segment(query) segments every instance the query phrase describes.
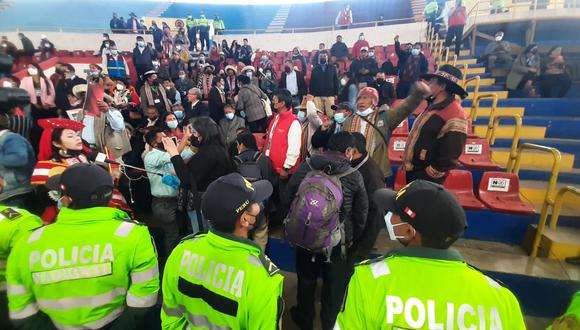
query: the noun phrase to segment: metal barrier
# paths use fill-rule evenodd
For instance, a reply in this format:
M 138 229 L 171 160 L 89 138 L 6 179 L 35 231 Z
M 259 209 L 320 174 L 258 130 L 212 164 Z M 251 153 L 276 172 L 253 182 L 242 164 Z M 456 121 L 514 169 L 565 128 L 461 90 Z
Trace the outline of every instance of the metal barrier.
M 453 55 L 453 60 L 452 65 L 455 67 L 457 64 L 458 59 L 458 55 L 456 54 Z
M 461 70 L 462 74 L 462 80 L 461 85 L 465 87 L 467 82 L 466 81 L 468 66 L 467 64 L 461 64 L 457 67 Z
M 514 119 L 515 123 L 515 127 L 509 156 L 508 161 L 506 166 L 507 172 L 510 172 L 513 168 L 514 163 L 517 157 L 518 147 L 520 137 L 520 133 L 522 125 L 522 117 L 518 114 L 508 114 L 504 115 L 499 115 L 494 117 L 493 123 L 493 127 L 491 131 L 490 138 L 488 142 L 491 147 L 495 142 L 496 135 L 496 131 L 499 126 L 501 120 L 504 119 L 510 118 Z
M 473 124 L 477 119 L 479 108 L 479 104 L 482 99 L 493 99 L 490 114 L 490 120 L 488 124 L 488 131 L 490 126 L 492 126 L 493 115 L 494 115 L 497 108 L 498 101 L 499 99 L 496 93 L 487 93 L 483 94 L 480 94 L 474 97 L 470 114 L 471 120 Z M 486 135 L 487 138 L 487 132 Z
M 473 100 L 474 100 L 478 97 L 481 79 L 482 78 L 478 75 L 475 76 L 464 81 L 463 86 L 467 91 L 467 86 L 469 82 L 474 81 L 475 81 L 475 85 L 473 95 Z
M 555 202 L 555 193 L 557 181 L 559 174 L 562 157 L 559 149 L 528 143 L 524 143 L 518 147 L 515 163 L 512 170 L 507 172 L 511 172 L 518 176 L 521 164 L 521 158 L 524 150 L 533 150 L 551 154 L 553 156 L 552 173 L 548 183 L 545 196 L 540 215 L 536 237 L 534 239 L 531 256 L 537 256 L 537 252 L 541 236 L 543 233 L 548 214 L 548 209 L 554 206 Z
M 551 229 L 556 229 L 558 220 L 561 210 L 565 194 L 570 193 L 576 195 L 580 198 L 580 188 L 572 186 L 561 187 L 556 196 L 554 205 L 552 211 L 552 215 L 550 221 L 550 225 L 549 225 Z

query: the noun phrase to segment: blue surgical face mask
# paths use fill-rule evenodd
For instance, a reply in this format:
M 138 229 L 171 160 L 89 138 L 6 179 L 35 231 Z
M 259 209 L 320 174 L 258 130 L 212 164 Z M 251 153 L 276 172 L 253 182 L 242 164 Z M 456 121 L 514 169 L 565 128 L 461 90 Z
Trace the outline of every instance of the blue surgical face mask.
M 412 48 L 411 53 L 413 56 L 418 56 L 420 54 L 420 50 L 418 49 L 413 49 Z
M 250 78 L 251 79 L 253 75 L 254 74 L 250 71 L 248 71 L 247 73 L 246 71 L 246 76 Z
M 305 120 L 305 113 L 303 111 L 299 111 L 297 114 L 297 116 L 300 121 L 300 122 L 304 122 Z
M 371 114 L 373 113 L 373 109 L 371 108 L 369 108 L 365 110 L 361 112 L 362 111 L 357 111 L 357 114 L 361 116 L 366 117 Z
M 234 113 L 226 113 L 225 116 L 228 120 L 233 120 L 234 118 Z
M 342 113 L 335 113 L 333 118 L 336 123 L 341 124 L 345 121 L 346 117 L 345 119 L 344 113 L 340 112 Z
M 183 118 L 183 111 L 174 111 L 174 115 L 175 115 L 177 119 L 179 119 Z
M 178 121 L 176 120 L 171 120 L 166 123 L 167 125 L 170 129 L 174 129 L 177 128 L 178 124 Z
M 65 197 L 64 196 L 60 197 L 57 201 L 57 209 L 60 210 L 63 208 L 62 201 L 62 199 Z

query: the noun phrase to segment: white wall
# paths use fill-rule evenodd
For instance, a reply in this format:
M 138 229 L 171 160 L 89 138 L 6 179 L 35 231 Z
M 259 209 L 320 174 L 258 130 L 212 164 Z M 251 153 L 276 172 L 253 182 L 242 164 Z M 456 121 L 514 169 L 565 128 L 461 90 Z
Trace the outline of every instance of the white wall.
M 311 50 L 318 49 L 319 42 L 324 42 L 329 49 L 334 42 L 338 34 L 343 35 L 343 40 L 350 48 L 357 39 L 360 32 L 364 32 L 367 40 L 371 46 L 393 44 L 395 35 L 400 35 L 400 42 L 413 42 L 425 39 L 421 34 L 422 23 L 409 23 L 405 24 L 343 30 L 318 32 L 288 33 L 248 34 L 217 36 L 215 40 L 220 43 L 223 37 L 230 43 L 235 39 L 241 44 L 242 38 L 247 38 L 254 49 L 264 49 L 272 51 L 290 51 L 295 45 L 304 50 Z M 25 32 L 26 36 L 36 45 L 40 42 L 41 35 L 46 35 L 55 45 L 56 49 L 77 50 L 98 50 L 102 40 L 102 34 L 97 32 L 93 34 L 87 33 L 52 32 Z M 110 34 L 111 38 L 115 41 L 119 50 L 124 51 L 130 51 L 135 47 L 135 34 Z M 7 32 L 1 34 L 6 36 L 20 48 L 21 44 L 17 38 L 17 32 Z M 143 35 L 146 41 L 152 41 L 152 35 Z

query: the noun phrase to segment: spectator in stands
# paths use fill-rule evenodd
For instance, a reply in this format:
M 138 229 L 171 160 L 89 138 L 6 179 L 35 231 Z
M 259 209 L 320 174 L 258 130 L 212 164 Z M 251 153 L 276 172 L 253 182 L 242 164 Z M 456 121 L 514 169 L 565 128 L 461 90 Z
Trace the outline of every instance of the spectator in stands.
M 114 43 L 114 41 L 110 39 L 109 35 L 107 33 L 103 33 L 103 36 L 101 44 L 99 50 L 98 54 L 94 55 L 97 56 L 102 56 L 103 54 L 108 55 L 110 45 L 112 44 L 110 43 Z
M 206 17 L 203 11 L 201 11 L 200 14 L 200 18 L 196 20 L 198 31 L 199 29 L 200 43 L 201 47 L 200 50 L 204 50 L 204 48 L 209 52 L 211 46 L 210 37 L 209 39 L 210 22 Z
M 72 94 L 73 87 L 82 84 L 87 84 L 86 80 L 76 76 L 74 67 L 69 64 L 64 65 L 63 73 L 64 79 L 61 79 L 58 84 L 55 91 L 55 103 L 58 109 L 65 111 L 71 109 L 71 104 L 69 103 L 68 96 Z
M 237 43 L 237 40 L 233 40 L 230 47 L 231 54 L 231 58 L 237 63 L 240 61 L 241 50 L 241 46 Z
M 241 75 L 244 75 L 250 78 L 252 84 L 256 86 L 257 87 L 259 87 L 259 79 L 257 75 L 256 74 L 256 70 L 254 66 L 249 65 L 244 67 L 243 67 L 240 72 Z
M 166 78 L 162 80 L 163 87 L 165 88 L 165 92 L 168 100 L 170 103 L 172 108 L 177 105 L 180 106 L 182 105 L 181 96 L 177 91 L 174 84 L 171 79 L 167 78 Z
M 155 50 L 158 52 L 162 52 L 163 48 L 161 42 L 162 44 L 163 34 L 163 30 L 160 29 L 157 24 L 156 21 L 152 21 L 149 30 L 153 37 L 153 41 Z
M 293 100 L 290 92 L 286 89 L 280 89 L 274 94 L 273 101 L 273 105 L 276 115 L 270 122 L 266 136 L 264 152 L 272 161 L 275 171 L 279 174 L 280 180 L 286 182 L 291 174 L 295 171 L 299 162 L 301 143 L 301 124 L 291 110 Z
M 165 111 L 170 112 L 170 107 L 171 105 L 168 99 L 166 94 L 165 89 L 159 81 L 157 73 L 153 70 L 149 70 L 143 74 L 144 82 L 143 86 L 141 87 L 139 95 L 140 95 L 141 106 L 144 111 L 147 107 L 152 106 L 156 108 L 162 115 Z
M 113 13 L 113 16 L 109 24 L 110 28 L 113 33 L 118 33 L 123 31 L 121 31 L 124 27 L 124 23 L 118 19 L 120 18 L 117 17 L 117 13 Z
M 260 88 L 265 92 L 268 97 L 268 98 L 271 102 L 273 95 L 278 88 L 279 83 L 275 73 L 272 69 L 271 67 L 267 67 L 263 70 L 263 74 L 260 78 Z
M 330 53 L 331 53 L 331 63 L 334 63 L 333 64 L 338 61 L 343 62 L 344 66 L 342 71 L 346 71 L 346 60 L 347 62 L 349 56 L 349 52 L 348 48 L 346 44 L 342 42 L 342 37 L 341 35 L 337 35 L 336 39 L 336 43 L 332 45 Z
M 367 149 L 370 155 L 377 163 L 386 179 L 391 175 L 391 168 L 388 156 L 389 139 L 392 131 L 406 118 L 413 112 L 424 98 L 431 94 L 429 87 L 423 82 L 419 81 L 415 83 L 415 91 L 410 94 L 403 103 L 389 110 L 388 106 L 378 107 L 378 93 L 373 87 L 367 87 L 360 89 L 357 99 L 356 114 L 347 119 L 343 125 L 343 129 L 350 132 L 359 132 L 363 134 L 367 141 Z
M 368 41 L 365 40 L 365 37 L 363 32 L 362 31 L 359 35 L 358 39 L 353 46 L 352 51 L 352 56 L 354 60 L 360 58 L 361 54 L 361 49 L 365 47 L 366 47 L 368 52 L 369 46 L 370 48 Z
M 47 36 L 43 35 L 42 34 L 40 43 L 38 49 L 41 53 L 41 59 L 47 59 L 51 57 L 55 51 L 55 48 L 53 43 L 48 40 Z
M 126 23 L 126 27 L 129 32 L 134 33 L 138 33 L 138 32 L 140 25 L 136 15 L 132 12 L 129 14 L 129 18 Z
M 123 55 L 118 52 L 116 44 L 113 44 L 109 46 L 109 54 L 107 55 L 103 52 L 102 61 L 103 73 L 108 75 L 113 78 L 127 78 L 130 74 L 129 68 L 125 59 Z
M 60 61 L 56 63 L 54 68 L 54 72 L 49 78 L 55 87 L 58 86 L 59 81 L 64 78 L 63 70 L 64 70 L 65 63 Z
M 163 45 L 163 57 L 167 57 L 170 53 L 173 48 L 173 38 L 171 34 L 171 30 L 167 23 L 162 21 L 163 37 L 162 41 Z
M 302 99 L 307 93 L 307 89 L 306 84 L 303 73 L 297 70 L 294 66 L 292 60 L 286 60 L 284 63 L 284 71 L 282 74 L 279 87 L 280 89 L 284 89 L 290 92 L 292 97 L 292 108 L 297 107 L 301 103 Z
M 231 49 L 230 48 L 228 45 L 227 40 L 223 39 L 221 43 L 221 52 L 223 52 L 227 60 L 228 59 L 233 58 Z
M 349 4 L 347 4 L 344 9 L 340 10 L 335 20 L 335 25 L 337 25 L 342 29 L 346 29 L 353 24 L 353 18 L 352 11 Z
M 33 56 L 35 52 L 35 48 L 29 38 L 28 38 L 22 33 L 18 33 L 18 37 L 21 41 L 23 48 L 20 52 L 19 52 L 21 56 Z
M 7 54 L 13 57 L 14 58 L 16 58 L 18 53 L 17 47 L 12 42 L 8 41 L 7 37 L 6 36 L 2 36 L 0 42 L 0 53 Z
M 482 62 L 487 62 L 487 66 L 488 70 L 495 67 L 496 61 L 504 64 L 509 65 L 513 62 L 513 57 L 509 54 L 511 54 L 511 44 L 507 41 L 503 40 L 505 34 L 501 31 L 498 31 L 495 35 L 495 41 L 490 42 L 486 47 L 484 54 L 480 60 Z
M 186 121 L 190 121 L 194 118 L 204 117 L 209 117 L 210 114 L 207 105 L 201 101 L 202 97 L 202 93 L 200 89 L 195 87 L 188 91 L 188 99 L 190 106 L 186 110 Z
M 223 21 L 218 14 L 216 14 L 214 15 L 213 26 L 215 35 L 221 35 L 225 29 L 225 25 Z
M 238 94 L 239 88 L 237 78 L 237 71 L 236 67 L 232 65 L 229 65 L 225 67 L 225 90 L 226 96 L 229 102 L 233 102 L 234 96 Z
M 373 248 L 379 232 L 383 228 L 381 215 L 376 204 L 373 199 L 373 194 L 379 189 L 384 188 L 383 179 L 383 173 L 378 165 L 369 155 L 366 149 L 367 144 L 364 135 L 359 132 L 352 133 L 356 141 L 352 156 L 351 166 L 356 169 L 361 173 L 369 203 L 367 220 L 361 236 L 366 239 L 359 240 L 353 247 L 353 254 L 352 259 L 357 262 L 368 259 Z
M 196 51 L 198 50 L 197 45 L 197 23 L 195 19 L 193 19 L 192 14 L 188 12 L 186 21 L 187 33 L 190 44 L 189 50 L 192 51 Z
M 356 106 L 356 100 L 358 92 L 358 88 L 352 72 L 346 72 L 340 77 L 339 81 L 341 86 L 338 96 L 338 102 L 349 102 L 353 108 Z
M 449 170 L 455 168 L 458 164 L 458 158 L 462 154 L 467 136 L 467 117 L 455 95 L 459 95 L 463 100 L 468 94 L 460 84 L 463 75 L 460 70 L 450 65 L 444 65 L 434 73 L 426 74 L 422 78 L 428 80 L 428 87 L 421 89 L 429 91 L 430 99 L 429 106 L 414 123 L 410 132 L 404 152 L 402 169 L 406 171 L 406 182 L 409 183 L 417 179 L 421 179 L 442 184 Z M 417 84 L 425 84 L 421 82 Z
M 325 151 L 328 147 L 328 142 L 331 136 L 336 133 L 342 131 L 342 126 L 346 119 L 350 117 L 353 112 L 353 108 L 349 102 L 342 102 L 337 105 L 332 106 L 334 113 L 333 117 L 332 117 L 322 121 L 322 125 L 313 133 L 311 140 L 312 147 L 316 149 L 321 148 Z
M 171 59 L 168 66 L 169 77 L 174 81 L 178 81 L 180 72 L 185 70 L 185 65 L 181 60 L 179 54 L 179 52 L 173 50 Z
M 245 120 L 240 117 L 235 115 L 236 110 L 234 105 L 230 104 L 226 104 L 223 108 L 223 113 L 222 118 L 218 121 L 219 125 L 220 135 L 222 137 L 224 144 L 229 150 L 232 143 L 235 143 L 238 131 L 245 128 Z
M 250 66 L 252 61 L 251 60 L 253 53 L 252 48 L 249 44 L 247 38 L 243 38 L 243 45 L 240 47 L 238 60 L 249 66 L 249 64 Z M 234 48 L 232 45 L 232 52 Z
M 161 64 L 159 60 L 157 59 L 156 59 L 152 61 L 153 69 L 153 70 L 157 72 L 158 78 L 163 79 L 171 78 L 169 76 L 169 70 L 168 65 L 167 63 Z M 152 49 L 151 47 L 148 48 Z
M 435 30 L 434 31 L 435 35 L 438 35 L 440 26 L 437 22 L 439 9 L 438 6 L 437 0 L 430 0 L 426 5 L 424 9 L 423 14 L 425 17 L 425 19 L 428 23 L 428 27 Z
M 240 74 L 238 81 L 240 85 L 240 89 L 238 93 L 238 97 L 236 105 L 236 109 L 242 118 L 246 119 L 248 126 L 253 133 L 265 132 L 268 124 L 266 113 L 262 101 L 263 99 L 267 99 L 267 95 L 255 85 L 251 83 L 249 77 Z
M 359 88 L 366 87 L 371 85 L 378 71 L 378 65 L 375 59 L 368 57 L 368 48 L 363 46 L 360 50 L 360 57 L 357 58 L 351 63 L 350 70 L 354 75 L 356 81 L 359 87 Z
M 120 33 L 126 33 L 128 32 L 127 29 L 126 21 L 125 20 L 123 16 L 119 17 L 119 22 L 121 29 L 119 32 Z
M 565 96 L 571 86 L 571 80 L 570 76 L 566 71 L 566 66 L 563 54 L 563 51 L 561 46 L 556 45 L 551 48 L 546 55 L 545 63 L 542 74 L 540 77 L 540 90 L 542 98 L 547 98 L 552 97 L 552 89 L 559 87 L 559 91 L 557 95 L 560 98 Z
M 318 62 L 312 71 L 310 83 L 310 93 L 314 96 L 314 100 L 317 109 L 320 109 L 327 116 L 332 117 L 333 113 L 331 107 L 335 102 L 335 98 L 338 94 L 339 87 L 338 72 L 335 67 L 328 64 L 328 52 L 325 50 L 321 50 L 319 57 Z
M 215 77 L 213 73 L 215 69 L 215 67 L 214 66 L 209 64 L 205 64 L 201 69 L 203 73 L 199 75 L 198 80 L 197 87 L 201 89 L 203 97 L 204 100 L 208 100 L 209 93 L 212 86 L 212 82 L 214 78 Z
M 116 78 L 115 83 L 115 89 L 112 96 L 113 98 L 113 106 L 121 111 L 125 120 L 133 125 L 137 120 L 141 119 L 140 111 L 138 107 L 140 106 L 140 99 L 134 87 L 130 85 L 129 81 L 125 78 Z
M 151 105 L 152 106 L 147 106 L 144 111 L 144 113 L 146 120 L 145 127 L 146 128 L 141 131 L 146 133 L 150 131 L 151 131 L 152 128 L 156 128 L 160 129 L 163 127 L 164 123 L 160 118 L 161 116 L 159 111 L 156 107 Z
M 182 46 L 176 50 L 181 51 L 181 48 L 185 48 L 183 49 L 187 50 L 189 49 L 189 44 L 190 42 L 185 32 L 185 28 L 180 28 L 174 38 L 173 43 L 174 47 L 177 48 L 178 46 Z
M 138 29 L 138 33 L 142 34 L 146 33 L 148 29 L 147 28 L 145 24 L 144 18 L 139 20 Z
M 386 81 L 384 72 L 377 72 L 375 81 L 369 85 L 376 89 L 379 94 L 379 102 L 378 106 L 380 107 L 384 105 L 390 106 L 392 102 L 396 99 L 396 95 L 394 85 L 391 81 Z
M 92 63 L 90 64 L 89 65 L 89 70 L 87 73 L 87 80 L 88 82 L 99 83 L 104 85 L 105 83 L 102 73 L 102 67 L 96 64 Z M 108 90 L 106 86 L 104 88 Z
M 147 71 L 153 69 L 153 62 L 156 58 L 156 54 L 151 48 L 147 47 L 144 40 L 142 36 L 137 36 L 136 41 L 136 45 L 133 50 L 132 59 L 134 65 L 140 82 L 144 80 L 143 74 Z
M 208 95 L 208 101 L 210 116 L 216 123 L 219 123 L 222 118 L 224 118 L 224 107 L 226 103 L 226 99 L 224 89 L 224 85 L 225 83 L 223 78 L 219 76 L 214 76 L 211 85 L 211 89 Z
M 179 121 L 175 113 L 166 113 L 162 119 L 164 124 L 162 127 L 164 132 L 167 137 L 175 137 L 178 141 L 182 141 L 184 133 L 179 127 Z M 182 112 L 183 109 L 181 105 L 177 105 L 172 109 L 177 110 Z M 187 130 L 187 127 L 183 128 Z
M 290 308 L 290 313 L 293 320 L 301 329 L 313 329 L 313 323 L 315 315 L 315 300 L 316 288 L 319 276 L 323 278 L 321 297 L 321 317 L 322 329 L 332 329 L 340 308 L 348 282 L 349 277 L 355 269 L 350 256 L 354 252 L 352 247 L 368 237 L 362 236 L 368 213 L 368 201 L 362 176 L 358 171 L 346 172 L 351 170 L 350 160 L 353 156 L 353 151 L 356 146 L 356 141 L 353 135 L 347 132 L 339 132 L 331 137 L 328 144 L 329 150 L 321 154 L 316 154 L 311 157 L 308 162 L 303 162 L 288 183 L 287 192 L 287 204 L 293 198 L 298 191 L 300 185 L 309 172 L 316 171 L 323 171 L 329 175 L 337 176 L 343 174 L 339 178 L 341 185 L 343 198 L 339 213 L 340 223 L 344 224 L 344 233 L 340 243 L 333 247 L 330 254 L 322 253 L 313 253 L 296 245 L 296 252 L 295 261 L 298 280 L 297 297 L 297 305 Z
M 315 100 L 314 96 L 309 94 L 305 98 L 305 103 L 303 102 L 297 113 L 297 117 L 301 123 L 302 127 L 301 158 L 303 159 L 312 155 L 315 150 L 312 146 L 311 140 L 314 133 L 322 124 L 327 117 L 325 116 L 323 111 L 318 108 L 315 104 Z
M 264 69 L 268 68 L 272 68 L 274 65 L 273 61 L 271 60 L 269 55 L 271 55 L 266 51 L 262 51 L 258 65 L 258 69 L 261 73 Z
M 193 128 L 190 139 L 192 147 L 197 149 L 195 154 L 186 165 L 182 157 L 180 157 L 177 146 L 168 138 L 163 139 L 165 150 L 169 153 L 177 175 L 180 180 L 180 191 L 182 203 L 180 209 L 187 212 L 192 225 L 193 233 L 207 229 L 207 219 L 200 218 L 201 213 L 199 208 L 202 194 L 207 188 L 209 184 L 221 176 L 231 173 L 233 170 L 229 156 L 225 147 L 219 134 L 219 126 L 208 117 L 200 117 L 193 122 Z
M 530 97 L 535 97 L 537 96 L 535 91 L 534 84 L 540 74 L 541 64 L 541 60 L 538 51 L 537 45 L 532 44 L 527 46 L 523 49 L 515 60 L 509 73 L 506 80 L 506 87 L 510 90 L 519 90 L 524 89 Z
M 466 9 L 463 5 L 463 0 L 456 0 L 456 6 L 449 15 L 447 31 L 444 47 L 450 47 L 454 38 L 455 40 L 455 53 L 458 57 L 460 54 L 463 32 L 467 17 Z
M 165 135 L 163 131 L 158 128 L 150 129 L 145 136 L 146 143 L 151 147 L 151 151 L 146 154 L 143 160 L 145 169 L 151 172 L 165 173 L 164 177 L 148 173 L 148 177 L 150 184 L 151 193 L 153 197 L 152 204 L 153 217 L 163 224 L 164 240 L 164 255 L 168 256 L 171 251 L 178 243 L 180 238 L 177 214 L 177 202 L 178 189 L 164 183 L 164 178 L 173 174 L 167 174 L 175 171 L 171 161 L 171 156 L 164 148 L 162 140 Z M 187 140 L 182 139 L 177 149 L 182 150 L 180 154 L 181 158 L 187 161 L 194 155 L 190 148 L 186 147 Z
M 380 68 L 380 71 L 384 73 L 387 76 L 394 76 L 398 75 L 398 68 L 394 66 L 390 59 L 388 57 L 382 64 Z
M 310 64 L 311 64 L 312 67 L 316 66 L 318 63 L 320 51 L 321 52 L 326 50 L 324 42 L 319 44 L 319 49 L 312 55 Z M 328 55 L 328 50 L 327 53 Z
M 427 73 L 428 69 L 428 60 L 421 51 L 421 44 L 416 42 L 413 46 L 409 43 L 406 45 L 406 49 L 402 49 L 399 40 L 398 34 L 395 38 L 395 50 L 399 60 L 398 64 L 399 72 L 399 81 L 397 87 L 397 98 L 405 98 L 410 94 L 410 89 L 414 82 L 418 80 L 421 75 Z
M 194 87 L 195 84 L 194 84 L 193 80 L 188 77 L 184 68 L 183 68 L 179 70 L 178 74 L 178 78 L 175 82 L 175 86 L 177 90 L 180 94 L 184 108 L 187 108 L 188 103 L 187 98 L 187 94 L 190 89 Z M 177 118 L 180 119 L 182 118 Z
M 294 47 L 292 52 L 292 56 L 291 59 L 294 64 L 295 62 L 295 67 L 297 62 L 301 63 L 300 64 L 299 70 L 303 73 L 304 76 L 306 76 L 308 70 L 307 65 L 307 61 L 305 56 L 301 54 L 299 47 Z

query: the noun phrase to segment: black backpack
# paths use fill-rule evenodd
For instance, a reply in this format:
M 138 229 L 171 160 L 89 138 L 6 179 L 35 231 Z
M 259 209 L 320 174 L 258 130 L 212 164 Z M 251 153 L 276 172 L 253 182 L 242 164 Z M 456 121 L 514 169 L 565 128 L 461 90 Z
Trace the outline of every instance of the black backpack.
M 237 168 L 237 172 L 241 174 L 244 178 L 251 182 L 254 182 L 263 179 L 260 167 L 258 164 L 258 161 L 262 155 L 260 151 L 256 151 L 251 158 L 247 159 L 243 159 L 239 156 L 235 156 L 234 159 Z

